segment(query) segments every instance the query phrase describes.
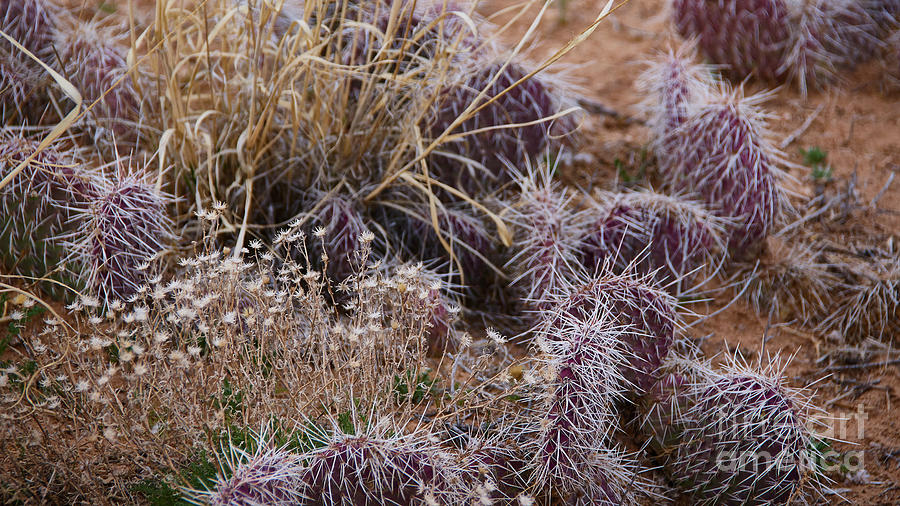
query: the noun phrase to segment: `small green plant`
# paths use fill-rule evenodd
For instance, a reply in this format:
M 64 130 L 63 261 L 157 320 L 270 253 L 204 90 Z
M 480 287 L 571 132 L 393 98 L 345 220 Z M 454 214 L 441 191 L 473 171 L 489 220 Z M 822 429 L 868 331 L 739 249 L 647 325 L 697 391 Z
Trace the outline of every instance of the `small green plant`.
M 827 157 L 827 152 L 816 146 L 812 146 L 809 150 L 800 150 L 804 163 L 812 169 L 811 176 L 815 182 L 819 183 L 831 181 L 833 177 L 833 170 L 831 166 L 826 163 Z
M 407 371 L 402 377 L 398 375 L 394 375 L 394 390 L 399 403 L 410 402 L 413 404 L 417 404 L 423 401 L 426 396 L 436 397 L 440 394 L 440 390 L 437 384 L 439 380 L 430 377 L 430 369 L 420 373 L 416 376 L 413 371 Z

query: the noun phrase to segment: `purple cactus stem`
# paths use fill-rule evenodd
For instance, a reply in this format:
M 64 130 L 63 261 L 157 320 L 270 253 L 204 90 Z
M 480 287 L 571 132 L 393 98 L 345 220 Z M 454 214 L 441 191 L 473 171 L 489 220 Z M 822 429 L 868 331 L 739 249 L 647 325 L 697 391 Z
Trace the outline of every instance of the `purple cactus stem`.
M 398 437 L 385 439 L 368 436 L 339 435 L 335 437 L 328 445 L 305 455 L 309 465 L 303 474 L 304 494 L 310 505 L 330 505 L 335 504 L 374 505 L 389 504 L 404 505 L 421 504 L 429 497 L 441 503 L 453 497 L 454 492 L 446 468 L 448 464 L 443 452 L 430 443 L 408 441 Z
M 593 272 L 606 263 L 611 262 L 619 272 L 633 266 L 639 272 L 652 273 L 655 280 L 662 286 L 672 287 L 674 293 L 680 293 L 692 280 L 698 268 L 714 261 L 715 253 L 723 248 L 723 222 L 698 204 L 678 198 L 649 192 L 605 195 L 599 219 L 584 240 L 583 262 L 588 272 Z
M 0 234 L 10 261 L 8 267 L 20 273 L 35 276 L 43 276 L 55 268 L 63 258 L 62 249 L 72 208 L 77 207 L 92 198 L 92 177 L 70 152 L 56 150 L 57 146 L 51 145 L 40 151 L 0 192 Z M 14 133 L 7 133 L 0 136 L 0 180 L 8 175 L 22 162 L 38 149 L 38 142 Z
M 56 21 L 49 4 L 42 0 L 0 0 L 0 28 L 36 56 L 42 59 L 46 59 L 52 55 L 52 42 L 53 33 L 56 27 Z M 2 40 L 2 47 L 8 47 L 8 41 Z
M 301 474 L 304 469 L 298 456 L 282 450 L 262 450 L 232 471 L 232 477 L 220 480 L 208 500 L 212 506 L 251 506 L 259 504 L 278 505 L 286 506 L 301 503 L 303 498 L 300 493 L 302 485 Z
M 84 278 L 91 290 L 98 292 L 103 301 L 124 300 L 135 292 L 145 280 L 144 264 L 150 261 L 154 255 L 164 250 L 173 237 L 171 230 L 172 223 L 167 214 L 167 199 L 161 194 L 138 173 L 125 173 L 120 164 L 120 174 L 109 179 L 99 179 L 95 195 L 82 209 L 77 209 L 74 218 L 80 228 L 72 235 L 73 249 L 70 259 L 84 270 Z
M 714 63 L 728 65 L 728 69 L 740 77 L 755 74 L 765 80 L 780 80 L 785 72 L 782 68 L 783 55 L 790 42 L 791 32 L 790 12 L 784 0 L 672 0 L 672 9 L 675 25 L 680 34 L 686 38 L 697 38 L 698 48 Z
M 528 74 L 527 69 L 513 62 L 505 65 L 499 62 L 484 66 L 474 74 L 470 74 L 464 82 L 449 89 L 438 100 L 436 113 L 426 130 L 434 139 L 444 132 L 469 106 L 484 88 L 488 88 L 478 106 L 494 98 L 499 97 L 454 128 L 449 135 L 464 134 L 481 129 L 534 122 L 553 115 L 559 111 L 559 100 L 540 77 L 533 76 L 505 93 L 508 88 Z M 506 163 L 521 167 L 529 159 L 558 144 L 555 133 L 559 129 L 561 136 L 570 133 L 573 126 L 565 118 L 555 120 L 556 126 L 548 122 L 510 128 L 500 128 L 468 135 L 439 147 L 439 150 L 474 161 L 481 166 L 477 169 L 452 157 L 436 153 L 431 158 L 434 176 L 442 181 L 472 193 L 490 190 L 511 179 Z
M 680 443 L 668 468 L 677 481 L 698 504 L 786 504 L 789 499 L 798 497 L 807 482 L 815 482 L 814 471 L 815 466 L 810 429 L 809 408 L 805 398 L 783 385 L 782 373 L 771 368 L 758 372 L 741 365 L 731 364 L 725 370 L 703 379 L 690 387 L 691 407 L 681 415 L 679 422 L 684 428 Z
M 473 438 L 461 452 L 460 458 L 463 478 L 472 498 L 470 503 L 479 501 L 483 504 L 507 504 L 525 491 L 527 487 L 522 472 L 527 465 L 525 454 L 514 446 Z
M 94 117 L 99 121 L 100 125 L 111 130 L 116 135 L 118 141 L 131 142 L 135 141 L 135 128 L 127 123 L 139 120 L 139 99 L 130 76 L 127 73 L 128 68 L 119 39 L 123 36 L 118 28 L 103 25 L 98 22 L 76 22 L 69 32 L 59 36 L 58 44 L 62 51 L 61 56 L 65 65 L 64 71 L 83 96 L 87 107 L 95 103 L 92 110 Z
M 648 275 L 636 275 L 632 272 L 615 274 L 606 266 L 594 280 L 557 301 L 557 313 L 563 312 L 573 315 L 583 315 L 599 304 L 617 318 L 618 323 L 624 327 L 617 344 L 621 351 L 623 360 L 619 362 L 620 371 L 628 386 L 637 393 L 641 393 L 654 385 L 660 376 L 660 368 L 674 342 L 679 319 L 677 311 L 677 302 L 672 295 L 658 287 Z
M 440 357 L 446 352 L 450 352 L 454 351 L 451 330 L 451 323 L 452 317 L 449 305 L 440 288 L 429 287 L 426 298 L 422 302 L 428 309 L 428 329 L 427 333 L 428 347 L 427 352 L 430 357 Z
M 734 254 L 752 255 L 760 250 L 764 239 L 780 218 L 788 202 L 781 184 L 784 174 L 778 167 L 779 154 L 766 138 L 765 115 L 756 107 L 767 95 L 760 95 L 744 98 L 736 91 L 724 93 L 721 98 L 699 108 L 696 114 L 684 124 L 679 133 L 679 144 L 672 156 L 678 162 L 667 184 L 674 189 L 696 197 L 707 204 L 715 214 L 729 221 L 728 228 L 728 244 Z
M 518 174 L 517 181 L 519 191 L 518 202 L 508 206 L 508 218 L 515 226 L 514 246 L 517 252 L 506 265 L 515 275 L 513 283 L 522 288 L 522 299 L 530 310 L 537 315 L 550 304 L 548 297 L 568 289 L 572 279 L 577 278 L 580 271 L 581 240 L 586 234 L 590 213 L 576 209 L 573 203 L 575 196 L 571 191 L 555 182 L 552 177 L 553 167 L 546 164 L 535 167 L 529 163 L 525 174 Z
M 809 85 L 818 87 L 832 80 L 838 70 L 852 67 L 876 55 L 880 46 L 878 20 L 872 12 L 882 12 L 878 6 L 867 6 L 854 0 L 672 0 L 672 10 L 676 28 L 686 38 L 696 38 L 700 49 L 713 63 L 726 65 L 729 72 L 739 79 L 753 75 L 765 80 L 779 82 L 787 79 L 796 82 L 804 93 Z

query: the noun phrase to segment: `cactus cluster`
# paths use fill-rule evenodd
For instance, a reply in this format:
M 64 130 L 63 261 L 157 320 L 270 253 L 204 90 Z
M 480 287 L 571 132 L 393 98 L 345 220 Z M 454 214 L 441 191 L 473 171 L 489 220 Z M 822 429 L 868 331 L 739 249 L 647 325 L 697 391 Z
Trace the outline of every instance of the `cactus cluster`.
M 621 330 L 615 344 L 621 359 L 615 362 L 617 374 L 622 388 L 634 394 L 639 394 L 652 386 L 658 380 L 658 371 L 674 343 L 680 323 L 676 299 L 656 283 L 651 273 L 640 273 L 632 266 L 618 275 L 607 262 L 600 271 L 585 284 L 550 297 L 548 306 L 554 308 L 554 314 L 565 314 L 583 319 L 599 308 L 611 315 Z M 551 319 L 544 323 L 545 332 L 558 325 Z
M 304 456 L 309 462 L 302 476 L 304 495 L 309 498 L 310 504 L 396 504 L 401 505 L 422 503 L 428 501 L 452 504 L 455 493 L 453 479 L 455 471 L 451 469 L 452 461 L 440 447 L 432 443 L 401 437 L 380 438 L 367 435 L 337 435 L 325 446 Z
M 533 466 L 536 479 L 552 497 L 565 502 L 577 499 L 593 504 L 620 504 L 628 499 L 624 484 L 628 482 L 628 473 L 623 456 L 612 439 L 617 426 L 613 409 L 614 403 L 622 399 L 627 386 L 619 372 L 619 367 L 631 358 L 619 344 L 624 332 L 602 301 L 589 300 L 575 308 L 561 305 L 547 315 L 545 324 L 538 333 L 538 346 L 547 357 L 548 379 L 540 413 L 541 417 L 532 437 Z
M 671 50 L 661 55 L 639 78 L 638 85 L 648 98 L 642 105 L 649 117 L 648 125 L 652 133 L 651 148 L 658 154 L 672 153 L 677 148 L 678 140 L 677 132 L 693 113 L 695 104 L 703 103 L 710 92 L 711 70 L 704 66 L 693 63 L 691 59 L 694 48 L 685 45 L 676 52 Z M 670 161 L 663 156 L 659 156 L 662 172 L 669 172 L 666 164 Z
M 782 504 L 797 496 L 807 480 L 814 479 L 816 462 L 811 452 L 813 447 L 808 401 L 797 392 L 785 386 L 782 372 L 775 370 L 757 371 L 733 362 L 718 373 L 691 387 L 687 394 L 694 403 L 679 419 L 685 429 L 670 468 L 686 487 L 689 494 L 703 504 Z
M 220 476 L 213 491 L 204 498 L 207 503 L 213 506 L 232 506 L 258 504 L 263 504 L 284 506 L 301 503 L 304 498 L 300 493 L 301 487 L 300 475 L 304 467 L 299 456 L 282 449 L 276 449 L 260 446 L 254 454 L 246 457 L 230 471 L 232 476 L 226 478 Z
M 44 71 L 35 61 L 3 38 L 0 42 L 0 109 L 0 117 L 5 121 L 18 115 L 27 118 L 40 113 L 38 105 L 44 103 L 41 85 L 44 78 Z M 0 3 L 0 28 L 38 58 L 48 62 L 52 57 L 52 47 L 51 40 L 55 32 L 56 18 L 49 5 L 42 0 L 5 0 Z
M 512 283 L 521 285 L 523 291 L 523 300 L 533 308 L 540 309 L 542 302 L 547 296 L 564 289 L 580 271 L 581 242 L 586 233 L 590 215 L 587 211 L 576 209 L 573 203 L 575 195 L 552 179 L 553 169 L 548 163 L 536 166 L 528 165 L 524 174 L 519 174 L 516 180 L 519 187 L 517 202 L 509 206 L 509 221 L 513 223 L 517 232 L 514 240 L 515 254 L 507 265 L 516 275 Z
M 549 148 L 558 148 L 559 139 L 572 131 L 573 127 L 565 117 L 548 123 L 540 121 L 559 112 L 561 108 L 560 100 L 543 79 L 536 76 L 526 79 L 528 72 L 523 66 L 514 62 L 497 61 L 487 64 L 466 75 L 464 80 L 447 89 L 437 101 L 434 116 L 429 122 L 428 130 L 433 138 L 448 132 L 455 140 L 440 146 L 430 159 L 435 178 L 471 193 L 482 193 L 509 181 L 514 175 L 508 170 L 510 165 L 520 167 Z M 465 121 L 457 123 L 461 115 Z
M 656 156 L 665 189 L 670 193 L 694 199 L 705 205 L 709 211 L 720 219 L 717 226 L 711 223 L 707 228 L 724 227 L 726 247 L 739 256 L 751 256 L 761 249 L 763 240 L 783 218 L 789 208 L 784 182 L 787 176 L 781 169 L 782 156 L 769 139 L 766 114 L 759 105 L 769 97 L 768 92 L 746 97 L 741 89 L 730 89 L 725 83 L 717 82 L 705 68 L 692 63 L 691 48 L 685 47 L 676 52 L 670 52 L 652 64 L 639 81 L 640 87 L 649 94 L 643 106 L 649 114 L 653 137 L 650 145 Z
M 59 274 L 60 263 L 65 258 L 64 237 L 71 230 L 70 223 L 77 207 L 93 198 L 96 175 L 71 151 L 56 143 L 39 150 L 39 142 L 10 130 L 0 135 L 0 179 L 8 177 L 22 162 L 34 155 L 27 165 L 0 190 L 0 242 L 3 248 L 3 262 L 7 269 L 22 275 L 40 277 Z
M 134 126 L 138 121 L 139 99 L 129 75 L 122 42 L 124 36 L 119 27 L 107 25 L 99 21 L 84 22 L 72 20 L 70 27 L 58 31 L 56 44 L 60 49 L 60 57 L 63 64 L 63 72 L 82 94 L 86 107 L 92 106 L 93 125 L 110 130 L 116 138 L 116 145 L 121 146 L 128 142 L 133 143 L 136 139 Z
M 763 357 L 759 366 L 750 366 L 740 358 L 729 357 L 719 369 L 686 361 L 670 363 L 668 373 L 640 403 L 641 413 L 638 424 L 649 445 L 661 459 L 665 470 L 681 490 L 696 504 L 785 504 L 816 490 L 818 458 L 813 438 L 817 415 L 803 392 L 788 387 L 777 358 L 767 362 Z
M 713 2 L 702 0 L 673 0 L 671 5 L 675 28 L 686 38 L 697 37 L 699 49 L 715 63 L 728 65 L 730 70 L 741 77 L 757 73 L 760 78 L 774 80 L 782 76 L 783 54 L 788 47 L 791 34 L 791 12 L 785 0 L 728 0 Z

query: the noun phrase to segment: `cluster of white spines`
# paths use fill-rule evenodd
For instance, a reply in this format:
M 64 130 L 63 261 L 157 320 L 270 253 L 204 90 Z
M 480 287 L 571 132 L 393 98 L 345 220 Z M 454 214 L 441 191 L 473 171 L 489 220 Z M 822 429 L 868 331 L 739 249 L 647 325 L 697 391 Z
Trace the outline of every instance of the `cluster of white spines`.
M 514 248 L 517 254 L 506 264 L 517 274 L 513 282 L 524 289 L 523 299 L 531 305 L 538 303 L 548 294 L 570 285 L 571 281 L 580 270 L 581 241 L 587 229 L 589 213 L 574 208 L 574 194 L 551 179 L 553 168 L 546 164 L 535 167 L 529 164 L 524 175 L 519 173 L 516 181 L 519 187 L 518 200 L 509 207 L 509 219 L 515 226 Z
M 748 250 L 757 252 L 761 247 L 761 242 L 782 218 L 789 204 L 784 186 L 786 175 L 780 167 L 781 155 L 769 140 L 765 114 L 758 105 L 768 98 L 768 93 L 745 97 L 740 89 L 730 90 L 724 87 L 716 97 L 697 107 L 696 112 L 677 131 L 677 143 L 672 144 L 672 152 L 665 155 L 671 161 L 671 169 L 666 182 L 671 189 L 687 193 L 702 201 L 717 215 L 728 220 L 728 244 L 732 251 Z
M 720 64 L 737 77 L 743 78 L 752 74 L 769 81 L 787 79 L 797 83 L 804 93 L 809 86 L 819 87 L 832 80 L 841 69 L 849 68 L 876 55 L 882 43 L 879 25 L 883 10 L 879 5 L 865 5 L 853 0 L 726 0 L 715 2 L 700 0 L 672 0 L 672 11 L 677 30 L 686 38 L 696 37 L 699 49 L 716 64 Z
M 232 448 L 233 457 L 237 457 L 238 462 L 228 462 L 236 467 L 229 469 L 230 477 L 220 476 L 217 480 L 214 490 L 206 493 L 196 493 L 198 498 L 211 505 L 216 506 L 287 505 L 301 504 L 304 499 L 301 493 L 301 474 L 304 468 L 303 463 L 299 456 L 286 450 L 261 446 L 251 456 L 240 450 Z
M 136 292 L 144 283 L 147 276 L 146 269 L 157 254 L 163 252 L 174 238 L 171 220 L 166 212 L 170 200 L 147 180 L 145 175 L 122 166 L 123 161 L 119 160 L 116 174 L 98 179 L 92 197 L 72 209 L 72 220 L 77 229 L 71 232 L 67 237 L 71 249 L 68 259 L 81 270 L 81 277 L 92 292 L 99 295 L 104 303 L 116 300 L 124 300 Z
M 644 272 L 652 273 L 661 285 L 672 288 L 675 294 L 689 290 L 694 275 L 705 265 L 714 271 L 718 257 L 725 249 L 725 228 L 729 221 L 717 216 L 700 204 L 689 199 L 647 191 L 623 193 L 601 192 L 598 196 L 598 221 L 584 241 L 583 261 L 588 272 L 594 271 L 605 262 L 611 261 L 620 272 L 635 264 Z

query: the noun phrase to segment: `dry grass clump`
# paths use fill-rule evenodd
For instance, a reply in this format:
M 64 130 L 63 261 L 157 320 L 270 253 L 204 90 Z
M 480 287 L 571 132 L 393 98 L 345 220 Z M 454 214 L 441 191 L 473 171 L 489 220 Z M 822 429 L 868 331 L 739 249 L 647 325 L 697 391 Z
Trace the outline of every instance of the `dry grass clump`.
M 739 266 L 739 276 L 746 280 L 747 294 L 758 311 L 778 316 L 783 321 L 795 320 L 822 334 L 834 336 L 836 341 L 856 344 L 871 338 L 890 341 L 898 335 L 897 316 L 900 312 L 900 273 L 894 235 L 879 229 L 878 210 L 873 204 L 862 204 L 852 184 L 843 192 L 830 192 L 809 202 L 805 216 L 770 241 L 772 251 L 757 262 Z
M 428 205 L 427 219 L 440 234 L 436 216 L 452 201 L 464 202 L 497 189 L 498 184 L 471 186 L 480 176 L 461 181 L 430 165 L 449 158 L 462 167 L 497 166 L 499 158 L 488 161 L 485 149 L 460 147 L 509 135 L 503 157 L 520 164 L 548 139 L 545 123 L 556 116 L 555 99 L 544 90 L 541 110 L 523 113 L 540 82 L 506 59 L 484 71 L 484 61 L 498 59 L 484 32 L 488 28 L 471 13 L 471 6 L 432 2 L 360 3 L 343 0 L 321 0 L 281 9 L 268 3 L 237 4 L 219 0 L 206 3 L 202 12 L 171 7 L 158 9 L 156 23 L 140 36 L 133 53 L 142 59 L 135 77 L 150 142 L 161 144 L 161 167 L 173 166 L 173 170 L 161 172 L 166 192 L 187 197 L 177 206 L 179 222 L 189 224 L 190 212 L 214 200 L 226 203 L 227 232 L 270 237 L 272 228 L 320 206 L 318 199 L 325 194 L 353 202 L 360 212 L 389 232 L 398 228 L 384 206 Z M 468 205 L 468 215 L 491 214 L 482 206 Z M 482 72 L 477 83 L 467 82 L 477 69 Z

